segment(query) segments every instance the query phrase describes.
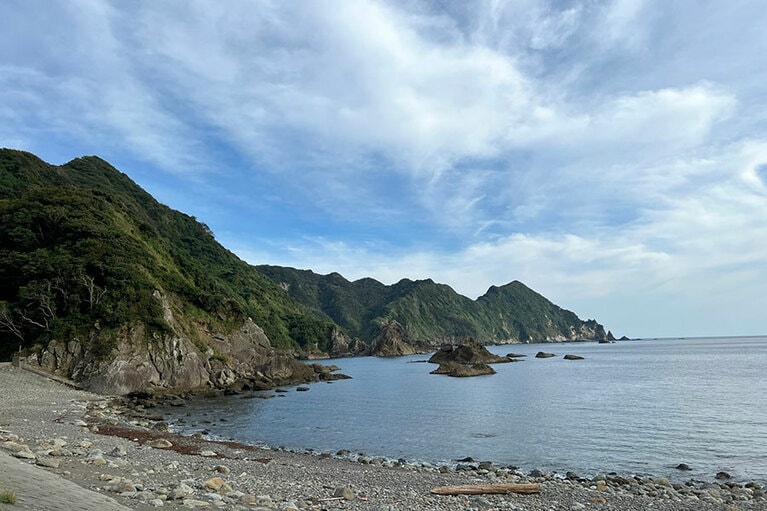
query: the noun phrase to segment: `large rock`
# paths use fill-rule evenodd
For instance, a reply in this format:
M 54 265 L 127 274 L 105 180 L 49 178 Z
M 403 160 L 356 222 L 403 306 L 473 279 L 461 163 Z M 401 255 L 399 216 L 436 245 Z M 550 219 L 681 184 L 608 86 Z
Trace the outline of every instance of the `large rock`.
M 375 356 L 384 357 L 391 357 L 417 354 L 419 352 L 403 327 L 397 321 L 391 321 L 382 327 L 380 333 L 373 341 L 371 347 L 371 354 Z
M 27 363 L 36 364 L 47 371 L 69 377 L 84 384 L 90 390 L 101 393 L 122 395 L 138 392 L 174 392 L 210 388 L 226 388 L 243 381 L 257 389 L 315 381 L 319 378 L 312 368 L 300 362 L 290 355 L 274 349 L 263 330 L 248 317 L 239 327 L 225 334 L 215 332 L 208 325 L 184 321 L 180 301 L 156 291 L 154 298 L 162 305 L 164 323 L 169 327 L 162 333 L 150 332 L 142 322 L 126 326 L 116 333 L 105 333 L 96 329 L 92 332 L 93 342 L 87 344 L 110 343 L 114 348 L 106 355 L 89 352 L 77 339 L 66 342 L 54 340 L 40 354 L 29 357 Z
M 454 377 L 467 377 L 496 374 L 495 370 L 487 364 L 480 363 L 472 364 L 464 364 L 453 362 L 442 362 L 436 370 L 430 372 L 430 374 L 442 374 Z
M 505 363 L 509 362 L 508 358 L 492 354 L 480 343 L 470 338 L 464 338 L 457 347 L 450 344 L 444 344 L 428 361 L 434 363 L 454 362 L 462 364 L 482 364 Z

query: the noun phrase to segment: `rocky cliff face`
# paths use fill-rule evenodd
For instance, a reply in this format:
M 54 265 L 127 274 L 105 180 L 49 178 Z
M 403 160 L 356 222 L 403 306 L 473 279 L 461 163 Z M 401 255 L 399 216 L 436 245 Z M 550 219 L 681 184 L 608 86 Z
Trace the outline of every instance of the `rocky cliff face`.
M 379 335 L 373 341 L 371 347 L 371 354 L 382 357 L 391 357 L 424 353 L 424 351 L 417 348 L 407 334 L 404 328 L 397 321 L 392 321 L 382 327 Z
M 213 332 L 205 325 L 180 319 L 178 311 L 173 305 L 173 300 L 157 292 L 155 296 L 162 304 L 166 323 L 170 326 L 170 331 L 163 334 L 149 334 L 145 325 L 137 324 L 125 327 L 115 334 L 111 334 L 114 348 L 106 357 L 87 351 L 79 340 L 53 341 L 43 350 L 27 358 L 26 362 L 83 383 L 86 388 L 100 393 L 124 395 L 133 392 L 151 392 L 195 390 L 209 388 L 249 388 L 260 389 L 289 384 L 315 381 L 320 377 L 313 368 L 295 360 L 292 356 L 276 351 L 262 329 L 248 318 L 235 330 L 227 333 Z M 94 330 L 92 335 L 107 335 Z

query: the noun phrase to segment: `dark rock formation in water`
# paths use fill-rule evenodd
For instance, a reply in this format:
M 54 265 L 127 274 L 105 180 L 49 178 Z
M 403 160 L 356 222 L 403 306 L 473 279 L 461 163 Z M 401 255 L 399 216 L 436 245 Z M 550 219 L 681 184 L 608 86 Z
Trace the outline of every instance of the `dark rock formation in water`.
M 440 364 L 438 368 L 430 372 L 430 374 L 441 374 L 454 377 L 468 377 L 495 374 L 495 370 L 488 365 L 483 363 L 465 364 L 447 361 Z
M 470 338 L 466 338 L 457 346 L 450 344 L 443 344 L 441 348 L 429 359 L 429 362 L 436 363 L 453 362 L 463 364 L 481 364 L 504 363 L 509 362 L 508 358 L 490 353 L 483 345 Z
M 540 351 L 541 352 L 536 353 L 535 358 L 549 358 L 557 356 L 553 353 L 549 353 Z
M 404 328 L 397 321 L 391 321 L 382 327 L 378 336 L 373 340 L 370 351 L 372 355 L 382 357 L 394 357 L 398 356 L 411 355 L 425 352 L 416 348 L 413 341 L 408 335 Z
M 582 360 L 585 358 L 584 357 L 577 355 L 572 354 L 568 354 L 563 357 L 566 360 Z

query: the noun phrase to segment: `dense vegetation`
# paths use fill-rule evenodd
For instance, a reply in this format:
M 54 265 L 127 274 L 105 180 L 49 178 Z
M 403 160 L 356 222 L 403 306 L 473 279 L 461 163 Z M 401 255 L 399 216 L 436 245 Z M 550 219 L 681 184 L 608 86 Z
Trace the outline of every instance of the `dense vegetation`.
M 513 340 L 587 339 L 602 340 L 605 336 L 604 328 L 594 320 L 582 321 L 572 312 L 559 307 L 518 281 L 499 287 L 492 286 L 486 294 L 475 300 L 460 295 L 447 285 L 434 283 L 431 279 L 416 281 L 404 279 L 390 287 L 369 278 L 351 282 L 338 274 L 320 275 L 310 271 L 274 266 L 258 266 L 258 270 L 285 287 L 293 298 L 305 305 L 325 314 L 327 318 L 341 325 L 349 334 L 369 342 L 378 332 L 382 325 L 394 320 L 404 326 L 410 338 L 429 342 L 470 336 L 485 342 Z
M 79 158 L 61 166 L 52 166 L 28 153 L 3 148 L 0 152 L 0 357 L 6 358 L 15 349 L 55 339 L 79 338 L 97 352 L 109 353 L 117 329 L 138 321 L 147 326 L 150 336 L 168 330 L 157 292 L 177 298 L 186 320 L 203 322 L 222 332 L 231 329 L 248 316 L 260 325 L 276 347 L 291 351 L 309 343 L 328 344 L 334 324 L 312 313 L 289 297 L 282 289 L 216 242 L 209 229 L 194 218 L 161 205 L 125 175 L 97 157 Z
M 192 217 L 160 204 L 125 175 L 97 157 L 81 157 L 61 166 L 53 166 L 28 153 L 3 148 L 0 152 L 0 357 L 5 358 L 20 346 L 44 345 L 51 340 L 80 339 L 94 354 L 109 355 L 119 330 L 139 323 L 147 329 L 146 343 L 171 330 L 160 297 L 171 297 L 182 321 L 193 322 L 212 332 L 228 333 L 249 317 L 262 327 L 275 347 L 297 352 L 316 347 L 330 353 L 334 333 L 339 330 L 370 343 L 385 323 L 396 319 L 414 340 L 432 341 L 469 336 L 485 341 L 602 338 L 605 330 L 594 321 L 584 322 L 518 282 L 491 289 L 476 301 L 460 295 L 448 286 L 428 281 L 403 280 L 389 287 L 368 277 L 351 283 L 339 274 L 319 275 L 312 271 L 270 266 L 251 267 L 216 242 L 209 228 Z M 181 333 L 199 331 L 181 326 Z

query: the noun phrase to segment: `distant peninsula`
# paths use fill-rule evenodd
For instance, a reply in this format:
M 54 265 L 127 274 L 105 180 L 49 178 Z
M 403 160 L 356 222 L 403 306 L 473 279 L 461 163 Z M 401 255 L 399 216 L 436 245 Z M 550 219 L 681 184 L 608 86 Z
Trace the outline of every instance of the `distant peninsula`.
M 298 358 L 321 358 L 363 354 L 397 355 L 428 351 L 442 343 L 469 336 L 483 343 L 542 342 L 607 339 L 610 335 L 596 320 L 582 320 L 517 281 L 490 289 L 475 301 L 429 279 L 385 285 L 371 278 L 350 282 L 337 273 L 322 276 L 311 271 L 274 266 L 250 266 L 217 242 L 209 228 L 195 218 L 162 205 L 124 174 L 96 156 L 78 158 L 60 166 L 50 165 L 29 152 L 0 148 L 0 358 L 6 360 L 19 351 L 26 362 L 76 381 L 93 390 L 114 393 L 173 391 L 212 388 L 265 388 L 326 378 L 329 372 L 300 362 Z

